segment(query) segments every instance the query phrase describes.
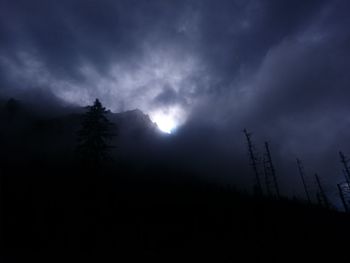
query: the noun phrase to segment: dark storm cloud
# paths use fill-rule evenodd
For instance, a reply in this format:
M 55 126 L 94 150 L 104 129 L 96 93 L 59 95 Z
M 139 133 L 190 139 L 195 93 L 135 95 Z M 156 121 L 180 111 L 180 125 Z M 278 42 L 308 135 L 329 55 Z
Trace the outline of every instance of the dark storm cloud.
M 26 68 L 28 59 L 38 60 L 43 68 L 54 78 L 72 80 L 84 83 L 86 77 L 81 71 L 82 66 L 88 64 L 105 78 L 110 65 L 116 62 L 124 63 L 123 67 L 137 68 L 139 61 L 144 57 L 144 46 L 148 45 L 155 50 L 166 46 L 173 50 L 182 50 L 183 54 L 190 53 L 200 57 L 208 68 L 209 79 L 225 87 L 242 67 L 248 67 L 253 63 L 258 63 L 269 48 L 278 43 L 286 36 L 292 34 L 314 15 L 320 8 L 322 1 L 295 2 L 265 1 L 221 1 L 217 3 L 209 1 L 61 1 L 2 1 L 2 16 L 1 31 L 4 56 Z M 214 92 L 218 87 L 214 85 Z M 23 58 L 24 51 L 27 57 Z
M 116 111 L 138 107 L 149 113 L 175 105 L 183 108 L 188 119 L 183 135 L 186 147 L 193 147 L 187 153 L 204 157 L 206 151 L 198 150 L 201 142 L 222 158 L 211 165 L 226 170 L 226 177 L 235 170 L 243 171 L 242 160 L 246 157 L 241 130 L 245 127 L 255 131 L 257 141 L 271 140 L 277 160 L 281 160 L 280 169 L 289 170 L 285 177 L 285 184 L 296 181 L 292 164 L 296 155 L 302 155 L 314 168 L 338 178 L 336 153 L 339 148 L 350 149 L 347 137 L 350 126 L 348 99 L 350 95 L 349 82 L 350 54 L 349 1 L 280 1 L 276 0 L 256 1 L 230 0 L 214 1 L 129 1 L 38 1 L 3 0 L 0 4 L 0 77 L 2 93 L 10 93 L 17 89 L 45 88 L 64 100 L 82 104 L 88 103 L 95 97 L 100 97 L 106 105 Z M 327 167 L 320 165 L 327 159 L 333 160 Z
M 178 96 L 176 91 L 170 87 L 166 87 L 162 92 L 162 93 L 158 95 L 155 99 L 155 102 L 157 102 L 161 104 L 170 105 L 177 101 L 177 98 Z
M 290 171 L 288 178 L 295 177 L 296 172 L 293 160 L 297 155 L 309 161 L 310 175 L 319 170 L 329 183 L 341 177 L 337 153 L 338 149 L 349 149 L 348 137 L 347 133 L 350 129 L 348 100 L 349 94 L 348 84 L 349 52 L 347 45 L 350 35 L 347 26 L 350 22 L 344 12 L 349 9 L 345 2 L 338 2 L 322 7 L 318 15 L 302 28 L 268 49 L 257 70 L 254 74 L 248 74 L 236 85 L 244 87 L 239 94 L 241 99 L 235 99 L 238 91 L 232 92 L 232 97 L 223 99 L 232 103 L 227 112 L 233 115 L 231 126 L 243 127 L 247 126 L 260 135 L 260 140 L 272 140 L 279 155 L 292 162 L 283 171 Z M 227 105 L 220 96 L 218 103 Z M 335 190 L 330 185 L 328 191 Z M 240 123 L 237 118 L 242 120 Z M 291 182 L 287 180 L 283 182 Z

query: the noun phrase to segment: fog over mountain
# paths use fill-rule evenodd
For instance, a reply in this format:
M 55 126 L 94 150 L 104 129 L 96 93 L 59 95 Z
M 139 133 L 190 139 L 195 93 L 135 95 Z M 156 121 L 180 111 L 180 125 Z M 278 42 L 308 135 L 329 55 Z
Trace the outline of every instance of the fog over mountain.
M 350 1 L 344 0 L 49 0 L 0 0 L 0 262 L 63 262 L 67 260 L 105 262 L 301 262 L 340 262 L 347 253 L 350 233 Z
M 350 53 L 349 2 L 344 0 L 326 1 L 279 1 L 275 0 L 257 1 L 226 0 L 214 1 L 163 1 L 159 0 L 145 1 L 87 1 L 77 0 L 47 1 L 1 0 L 0 5 L 0 95 L 5 99 L 14 97 L 42 108 L 40 112 L 54 112 L 53 106 L 57 104 L 56 115 L 66 115 L 78 108 L 91 104 L 98 97 L 106 107 L 115 113 L 139 109 L 154 122 L 170 122 L 174 132 L 168 137 L 175 158 L 200 174 L 251 188 L 253 178 L 248 160 L 245 140 L 242 130 L 246 128 L 254 133 L 253 141 L 261 152 L 264 141 L 269 141 L 283 192 L 289 195 L 303 193 L 295 162 L 297 156 L 304 161 L 310 184 L 314 184 L 312 174 L 318 171 L 329 194 L 336 195 L 335 182 L 343 180 L 342 169 L 338 155 L 339 149 L 350 154 L 349 83 Z

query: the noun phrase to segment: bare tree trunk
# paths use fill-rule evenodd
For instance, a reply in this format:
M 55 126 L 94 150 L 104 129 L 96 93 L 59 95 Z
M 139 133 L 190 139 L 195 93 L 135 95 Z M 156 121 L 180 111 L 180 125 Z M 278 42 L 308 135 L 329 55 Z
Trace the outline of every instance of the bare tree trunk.
M 345 198 L 343 191 L 340 184 L 337 184 L 337 185 L 339 192 L 340 197 L 345 210 L 345 212 L 349 212 L 349 209 L 347 204 Z
M 278 199 L 280 199 L 280 193 L 279 186 L 277 182 L 277 180 L 275 168 L 272 161 L 271 153 L 270 151 L 268 142 L 265 142 L 265 146 L 267 159 L 267 163 L 269 166 L 269 170 L 271 171 L 271 175 L 273 180 L 274 186 L 276 193 Z
M 305 180 L 304 169 L 302 163 L 298 158 L 297 161 L 297 162 L 299 173 L 301 177 L 304 188 L 308 203 L 311 204 L 311 201 L 307 185 Z
M 251 135 L 245 128 L 244 131 L 243 131 L 245 135 L 247 140 L 248 150 L 251 162 L 251 165 L 253 169 L 255 176 L 255 188 L 257 192 L 257 194 L 262 195 L 263 193 L 261 184 L 260 179 L 258 168 L 258 160 L 254 151 L 254 147 L 251 140 Z

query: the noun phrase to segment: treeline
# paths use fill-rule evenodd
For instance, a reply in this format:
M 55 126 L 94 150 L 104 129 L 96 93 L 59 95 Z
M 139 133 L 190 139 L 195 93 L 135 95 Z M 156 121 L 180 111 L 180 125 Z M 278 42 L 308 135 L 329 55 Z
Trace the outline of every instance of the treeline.
M 264 142 L 264 152 L 261 156 L 252 141 L 252 135 L 245 128 L 243 132 L 247 142 L 247 148 L 251 165 L 254 175 L 254 193 L 259 196 L 265 196 L 269 198 L 279 199 L 283 198 L 283 192 L 281 192 L 278 182 L 278 176 L 273 162 L 269 144 L 268 142 Z M 318 173 L 314 173 L 314 187 L 317 191 L 312 191 L 309 183 L 308 176 L 305 172 L 304 166 L 301 160 L 297 157 L 296 164 L 305 195 L 305 199 L 309 205 L 316 202 L 316 204 L 327 209 L 337 209 L 332 203 L 326 192 L 323 184 Z M 349 165 L 350 159 L 345 156 L 343 152 L 339 152 L 340 161 L 343 167 L 344 180 L 339 182 L 335 182 L 335 186 L 338 192 L 339 200 L 343 206 L 345 212 L 350 212 L 350 167 Z

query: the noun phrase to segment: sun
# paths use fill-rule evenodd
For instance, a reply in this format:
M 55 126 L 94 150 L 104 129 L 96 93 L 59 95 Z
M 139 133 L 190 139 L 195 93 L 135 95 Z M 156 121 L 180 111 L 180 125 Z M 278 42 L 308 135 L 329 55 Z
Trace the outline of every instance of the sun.
M 177 126 L 177 124 L 175 120 L 172 116 L 167 115 L 163 113 L 159 113 L 154 115 L 153 120 L 157 125 L 160 130 L 165 133 L 170 134 L 172 133 Z
M 157 124 L 158 128 L 163 132 L 169 134 L 173 133 L 181 124 L 183 124 L 185 115 L 183 110 L 179 107 L 170 107 L 172 108 L 163 109 L 159 109 L 154 111 L 150 113 L 150 116 L 153 122 Z

